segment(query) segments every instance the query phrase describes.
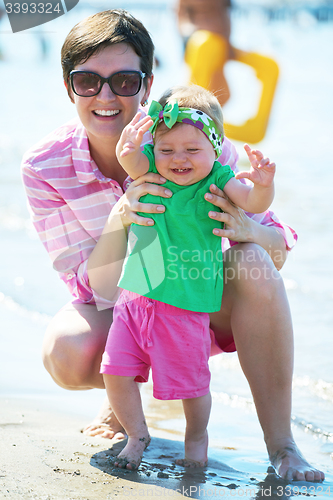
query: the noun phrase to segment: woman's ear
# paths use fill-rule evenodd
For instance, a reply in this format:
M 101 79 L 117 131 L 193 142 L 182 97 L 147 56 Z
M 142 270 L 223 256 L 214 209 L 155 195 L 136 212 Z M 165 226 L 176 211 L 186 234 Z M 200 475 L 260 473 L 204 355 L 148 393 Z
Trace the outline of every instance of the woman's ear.
M 150 96 L 151 88 L 153 83 L 154 77 L 153 73 L 147 80 L 147 87 L 145 93 L 143 97 L 142 102 L 148 102 L 149 94 Z
M 67 83 L 64 79 L 64 84 L 66 88 L 68 95 L 72 103 L 74 103 L 74 100 L 72 90 L 69 85 L 68 80 Z

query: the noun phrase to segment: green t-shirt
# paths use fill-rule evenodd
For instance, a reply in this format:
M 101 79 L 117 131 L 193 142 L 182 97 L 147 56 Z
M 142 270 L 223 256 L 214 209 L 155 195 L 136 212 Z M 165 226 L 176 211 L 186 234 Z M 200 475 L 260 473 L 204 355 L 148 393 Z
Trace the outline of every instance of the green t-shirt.
M 225 184 L 235 175 L 229 166 L 223 166 L 216 160 L 210 174 L 199 182 L 183 187 L 168 180 L 163 186 L 171 190 L 173 195 L 170 199 L 147 194 L 139 200 L 146 203 L 163 204 L 166 212 L 159 214 L 138 214 L 154 219 L 155 223 L 152 227 L 132 224 L 129 232 L 128 253 L 119 283 L 120 287 L 147 297 L 187 310 L 199 312 L 214 312 L 220 310 L 223 290 L 223 260 L 220 237 L 214 235 L 212 231 L 218 223 L 207 216 L 210 210 L 216 211 L 219 209 L 204 199 L 204 194 L 208 192 L 212 183 L 223 189 Z M 153 151 L 153 145 L 145 145 L 144 152 L 149 160 L 149 171 L 157 173 Z

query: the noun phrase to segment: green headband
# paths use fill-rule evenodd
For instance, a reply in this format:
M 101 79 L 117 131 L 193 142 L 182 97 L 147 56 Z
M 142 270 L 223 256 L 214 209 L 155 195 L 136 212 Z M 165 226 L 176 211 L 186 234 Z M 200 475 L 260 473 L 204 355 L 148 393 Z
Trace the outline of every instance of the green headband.
M 163 121 L 170 130 L 176 122 L 178 122 L 193 125 L 204 133 L 211 143 L 218 157 L 222 154 L 222 148 L 223 136 L 216 126 L 213 120 L 205 113 L 196 109 L 181 107 L 180 109 L 177 102 L 167 103 L 164 108 L 157 101 L 152 101 L 148 113 L 155 123 L 149 129 L 153 136 L 154 136 L 158 125 Z

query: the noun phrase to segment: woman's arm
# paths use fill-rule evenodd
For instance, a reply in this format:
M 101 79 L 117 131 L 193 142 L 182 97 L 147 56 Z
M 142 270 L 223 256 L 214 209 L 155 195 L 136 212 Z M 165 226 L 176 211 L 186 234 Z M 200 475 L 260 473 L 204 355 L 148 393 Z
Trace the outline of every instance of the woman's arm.
M 243 210 L 233 205 L 226 197 L 223 192 L 215 186 L 211 186 L 210 192 L 205 195 L 206 200 L 220 208 L 224 212 L 209 212 L 209 217 L 226 225 L 224 229 L 216 228 L 213 233 L 220 237 L 224 237 L 236 242 L 251 242 L 259 245 L 266 250 L 272 259 L 276 268 L 280 270 L 283 266 L 287 258 L 288 251 L 284 237 L 273 224 L 270 226 L 264 225 L 247 216 Z
M 214 195 L 213 200 L 208 200 L 226 212 L 224 215 L 220 213 L 213 219 L 227 221 L 227 227 L 220 235 L 231 239 L 231 245 L 244 241 L 253 241 L 263 247 L 271 256 L 277 268 L 280 269 L 285 261 L 289 250 L 291 250 L 296 243 L 297 239 L 297 235 L 291 227 L 284 223 L 271 211 L 267 211 L 262 214 L 256 214 L 250 213 L 246 214 L 241 210 L 236 208 L 226 200 L 224 193 L 215 186 L 210 188 L 210 194 Z M 222 165 L 229 165 L 236 175 L 238 172 L 237 164 L 238 158 L 238 154 L 235 147 L 226 136 L 223 143 L 222 153 L 218 160 Z M 231 229 L 231 233 L 226 232 Z M 242 178 L 240 182 L 244 182 Z
M 127 245 L 127 228 L 132 222 L 141 225 L 154 225 L 153 218 L 139 216 L 136 212 L 151 213 L 161 213 L 165 211 L 165 207 L 161 205 L 142 203 L 138 200 L 147 193 L 165 198 L 172 196 L 172 192 L 157 184 L 162 184 L 167 180 L 157 174 L 148 173 L 133 182 L 122 197 L 118 201 L 114 206 L 107 220 L 101 236 L 98 241 L 88 260 L 87 268 L 90 287 L 100 296 L 108 300 L 112 300 L 117 292 L 117 286 L 121 272 L 123 261 L 125 257 Z
M 43 178 L 43 163 L 37 163 L 36 167 L 30 163 L 30 157 L 22 161 L 22 177 L 28 200 L 33 224 L 39 237 L 50 257 L 54 268 L 59 274 L 60 279 L 64 282 L 73 296 L 85 302 L 89 303 L 94 300 L 92 292 L 88 285 L 85 275 L 85 264 L 97 241 L 85 229 L 67 203 L 55 188 Z
M 126 242 L 127 238 L 125 228 L 131 223 L 154 225 L 154 220 L 147 217 L 138 216 L 136 212 L 153 213 L 162 213 L 165 209 L 164 205 L 144 204 L 139 202 L 140 197 L 148 193 L 163 197 L 173 196 L 171 192 L 158 184 L 162 184 L 167 180 L 157 174 L 150 173 L 133 182 L 122 197 L 118 201 L 113 208 L 105 224 L 103 235 L 97 242 L 91 234 L 87 232 L 73 211 L 57 190 L 41 176 L 42 169 L 31 166 L 28 158 L 22 164 L 22 175 L 32 215 L 32 220 L 40 239 L 45 247 L 52 261 L 54 268 L 66 285 L 73 296 L 87 303 L 95 303 L 102 308 L 112 307 L 117 297 L 112 297 L 116 291 L 121 264 L 126 252 Z M 111 301 L 103 300 L 105 295 L 111 297 Z M 113 236 L 115 236 L 115 248 L 113 244 Z M 93 288 L 89 280 L 94 284 Z
M 127 245 L 127 232 L 126 227 L 123 223 L 117 207 L 121 198 L 113 208 L 108 218 L 101 235 L 87 262 L 87 271 L 90 287 L 100 296 L 108 301 L 114 301 L 117 295 L 118 289 L 117 285 L 119 280 L 126 251 Z

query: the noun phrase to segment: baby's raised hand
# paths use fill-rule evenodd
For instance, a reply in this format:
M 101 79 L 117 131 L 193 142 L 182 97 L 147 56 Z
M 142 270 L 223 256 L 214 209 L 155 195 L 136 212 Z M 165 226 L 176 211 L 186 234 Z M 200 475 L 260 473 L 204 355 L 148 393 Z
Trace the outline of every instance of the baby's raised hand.
M 235 177 L 238 179 L 246 178 L 253 182 L 253 183 L 263 187 L 270 187 L 273 183 L 276 167 L 275 163 L 270 162 L 269 158 L 265 158 L 262 152 L 258 150 L 254 150 L 249 147 L 249 145 L 245 144 L 244 148 L 248 156 L 251 166 L 249 171 L 238 172 Z
M 124 157 L 130 154 L 139 149 L 142 141 L 143 136 L 149 129 L 152 126 L 153 122 L 149 115 L 145 116 L 140 120 L 141 114 L 139 111 L 134 117 L 130 123 L 124 128 L 117 144 L 116 150 L 118 157 Z

